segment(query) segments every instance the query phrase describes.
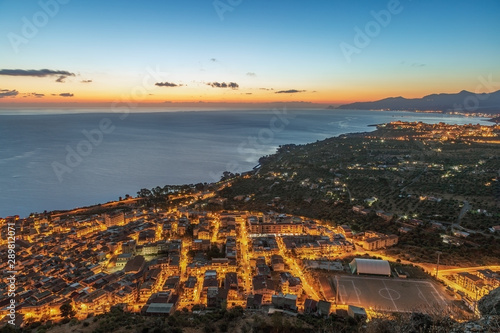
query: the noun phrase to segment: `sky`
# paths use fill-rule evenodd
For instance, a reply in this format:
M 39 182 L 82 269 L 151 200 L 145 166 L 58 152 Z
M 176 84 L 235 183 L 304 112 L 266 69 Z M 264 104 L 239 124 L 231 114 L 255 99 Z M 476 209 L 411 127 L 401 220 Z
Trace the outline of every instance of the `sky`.
M 360 101 L 370 101 L 392 96 L 415 98 L 434 93 L 454 93 L 463 90 L 486 92 L 500 89 L 500 36 L 500 0 L 470 1 L 451 1 L 411 0 L 370 1 L 206 0 L 117 1 L 71 0 L 0 0 L 0 107 L 58 105 L 64 106 L 107 105 L 115 103 L 135 103 L 143 105 L 180 105 L 184 103 L 260 103 L 297 101 L 332 105 Z

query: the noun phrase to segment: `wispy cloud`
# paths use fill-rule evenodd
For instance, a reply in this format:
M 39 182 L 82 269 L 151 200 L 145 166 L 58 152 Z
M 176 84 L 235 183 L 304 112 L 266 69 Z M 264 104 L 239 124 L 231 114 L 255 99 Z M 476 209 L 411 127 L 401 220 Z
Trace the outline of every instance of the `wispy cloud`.
M 211 82 L 206 84 L 215 88 L 225 88 L 238 89 L 239 87 L 239 85 L 237 83 L 233 82 L 226 83 L 224 82 L 218 83 L 220 82 Z
M 31 97 L 41 98 L 45 96 L 45 94 L 43 94 L 34 92 L 32 93 L 28 93 L 24 95 L 27 95 L 22 97 L 26 97 L 33 96 Z
M 92 80 L 82 80 L 79 82 L 84 83 L 92 83 Z
M 169 82 L 159 82 L 155 83 L 156 86 L 165 87 L 175 87 L 184 86 L 181 84 L 177 84 Z
M 410 63 L 405 61 L 401 61 L 401 63 L 399 64 L 412 67 L 423 67 L 427 65 L 423 63 L 421 63 L 416 62 Z
M 14 97 L 18 95 L 20 93 L 16 90 L 13 90 L 3 89 L 1 90 L 0 91 L 0 98 L 9 97 Z
M 255 77 L 256 75 L 256 73 L 252 72 L 247 72 L 246 75 L 251 77 Z
M 301 90 L 291 89 L 289 90 L 283 90 L 275 92 L 276 94 L 281 93 L 289 93 L 287 94 L 298 93 L 304 92 L 307 90 Z
M 72 97 L 75 95 L 72 93 L 60 93 L 59 96 L 64 97 Z

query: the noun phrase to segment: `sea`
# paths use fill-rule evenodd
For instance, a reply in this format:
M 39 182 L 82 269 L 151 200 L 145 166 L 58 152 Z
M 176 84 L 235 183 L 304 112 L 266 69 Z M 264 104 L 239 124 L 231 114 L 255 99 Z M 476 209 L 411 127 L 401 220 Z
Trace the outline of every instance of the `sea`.
M 134 196 L 140 189 L 168 185 L 219 181 L 224 170 L 236 173 L 250 170 L 256 166 L 260 157 L 274 153 L 281 144 L 305 144 L 347 133 L 375 131 L 374 125 L 397 120 L 433 123 L 476 124 L 493 125 L 485 119 L 435 113 L 421 113 L 390 111 L 374 111 L 295 109 L 276 108 L 267 110 L 184 110 L 178 111 L 139 109 L 111 112 L 97 109 L 47 110 L 28 110 L 0 109 L 0 217 L 15 215 L 25 217 L 34 212 L 70 209 L 116 200 L 128 194 Z

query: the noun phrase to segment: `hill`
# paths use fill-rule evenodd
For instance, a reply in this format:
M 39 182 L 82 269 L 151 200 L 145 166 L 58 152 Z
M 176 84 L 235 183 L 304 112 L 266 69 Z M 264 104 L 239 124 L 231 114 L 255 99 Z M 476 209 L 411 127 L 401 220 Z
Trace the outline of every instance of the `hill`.
M 495 92 L 478 94 L 464 90 L 460 92 L 453 94 L 444 93 L 427 95 L 421 98 L 416 98 L 410 99 L 402 97 L 390 97 L 376 101 L 366 102 L 357 102 L 349 104 L 345 104 L 338 107 L 338 109 L 380 110 L 402 110 L 415 111 L 420 110 L 424 111 L 461 112 L 472 112 L 500 114 L 500 90 Z

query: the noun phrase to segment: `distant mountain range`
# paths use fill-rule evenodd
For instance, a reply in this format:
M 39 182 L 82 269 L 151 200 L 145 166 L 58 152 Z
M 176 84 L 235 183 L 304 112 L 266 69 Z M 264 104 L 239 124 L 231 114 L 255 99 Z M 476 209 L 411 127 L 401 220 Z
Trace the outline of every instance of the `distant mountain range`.
M 422 98 L 417 98 L 409 99 L 402 97 L 392 97 L 370 102 L 357 102 L 338 106 L 337 109 L 379 110 L 399 110 L 412 111 L 421 110 L 451 112 L 451 111 L 466 112 L 477 112 L 495 114 L 500 114 L 500 90 L 495 92 L 478 94 L 464 90 L 455 94 L 448 94 L 444 93 L 427 95 Z

